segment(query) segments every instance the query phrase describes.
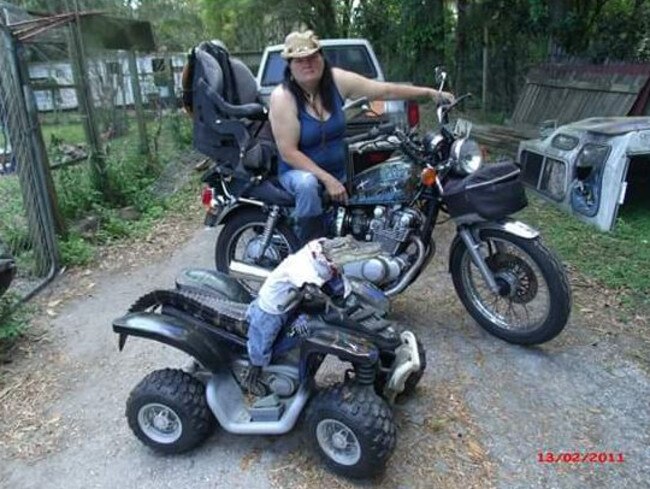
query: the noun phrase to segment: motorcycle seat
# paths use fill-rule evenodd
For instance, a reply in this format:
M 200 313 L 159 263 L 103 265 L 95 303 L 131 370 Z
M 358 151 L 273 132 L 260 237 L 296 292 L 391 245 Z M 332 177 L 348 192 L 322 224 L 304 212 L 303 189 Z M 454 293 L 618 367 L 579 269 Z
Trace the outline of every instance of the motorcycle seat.
M 245 191 L 242 196 L 256 199 L 272 205 L 277 205 L 283 207 L 293 207 L 295 204 L 295 200 L 293 196 L 282 187 L 279 181 L 275 178 L 271 178 L 265 180 L 258 185 L 254 185 Z

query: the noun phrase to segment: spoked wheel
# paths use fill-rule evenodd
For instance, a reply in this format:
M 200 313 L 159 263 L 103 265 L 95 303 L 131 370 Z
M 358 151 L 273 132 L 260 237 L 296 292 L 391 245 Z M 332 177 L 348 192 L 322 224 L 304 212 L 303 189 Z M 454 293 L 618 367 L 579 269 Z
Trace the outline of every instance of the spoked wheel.
M 319 393 L 311 402 L 307 418 L 310 433 L 313 437 L 317 449 L 327 466 L 333 471 L 343 476 L 355 478 L 368 478 L 380 474 L 385 468 L 386 462 L 394 450 L 396 433 L 396 429 L 391 409 L 383 399 L 374 393 L 373 387 L 344 384 L 339 384 L 327 388 Z
M 127 402 L 126 414 L 129 425 L 136 436 L 146 445 L 160 452 L 170 454 L 183 452 L 195 447 L 205 440 L 214 430 L 216 421 L 208 407 L 205 397 L 205 388 L 201 382 L 187 373 L 180 370 L 165 369 L 153 372 L 144 378 L 132 391 Z
M 217 240 L 215 250 L 215 260 L 217 270 L 227 274 L 244 278 L 242 274 L 238 273 L 238 264 L 252 265 L 272 270 L 285 258 L 299 249 L 299 241 L 286 223 L 280 220 L 277 224 L 267 247 L 262 254 L 263 235 L 267 217 L 260 209 L 245 209 L 234 216 L 222 229 Z M 261 285 L 261 281 L 251 280 L 244 280 L 246 286 L 252 290 L 256 290 Z
M 472 316 L 481 326 L 494 335 L 512 343 L 527 345 L 538 344 L 548 341 L 558 335 L 566 325 L 571 307 L 571 295 L 567 277 L 560 262 L 538 239 L 524 239 L 498 230 L 483 230 L 481 234 L 482 254 L 488 266 L 493 273 L 499 289 L 497 294 L 491 291 L 470 256 L 464 243 L 460 242 L 452 253 L 450 267 L 455 288 L 462 302 Z

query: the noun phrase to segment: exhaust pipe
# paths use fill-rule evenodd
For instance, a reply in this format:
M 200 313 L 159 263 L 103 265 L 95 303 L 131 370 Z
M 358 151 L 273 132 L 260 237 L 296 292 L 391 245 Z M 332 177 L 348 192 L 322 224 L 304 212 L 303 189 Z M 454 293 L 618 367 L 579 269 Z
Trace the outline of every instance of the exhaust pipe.
M 271 271 L 258 266 L 239 261 L 233 260 L 230 264 L 230 273 L 233 277 L 238 278 L 254 280 L 262 282 L 270 275 Z
M 417 248 L 417 258 L 415 262 L 404 276 L 400 280 L 396 285 L 391 288 L 384 291 L 385 295 L 390 298 L 402 292 L 411 282 L 422 266 L 425 260 L 425 248 L 421 240 L 414 235 L 411 239 Z

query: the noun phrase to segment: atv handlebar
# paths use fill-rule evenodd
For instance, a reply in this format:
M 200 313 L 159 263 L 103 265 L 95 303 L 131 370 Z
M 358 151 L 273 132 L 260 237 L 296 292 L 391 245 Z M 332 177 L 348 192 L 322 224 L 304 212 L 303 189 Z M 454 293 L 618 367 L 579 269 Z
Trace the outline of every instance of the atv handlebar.
M 294 303 L 302 302 L 304 300 L 310 300 L 315 297 L 323 294 L 319 287 L 313 284 L 308 283 L 299 288 L 293 288 L 288 291 L 285 300 L 276 305 L 276 306 L 279 311 L 284 312 Z

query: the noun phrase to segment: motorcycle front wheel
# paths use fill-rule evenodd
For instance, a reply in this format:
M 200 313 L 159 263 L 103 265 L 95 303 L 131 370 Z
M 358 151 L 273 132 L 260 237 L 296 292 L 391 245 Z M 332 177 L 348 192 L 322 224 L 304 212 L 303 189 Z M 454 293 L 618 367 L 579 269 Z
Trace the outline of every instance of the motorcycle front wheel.
M 266 214 L 259 209 L 252 209 L 248 208 L 240 211 L 227 221 L 218 236 L 215 247 L 215 259 L 217 271 L 231 275 L 233 262 L 242 262 L 246 264 L 273 270 L 282 260 L 299 249 L 299 241 L 287 223 L 281 220 L 277 222 L 269 243 L 264 252 L 260 254 L 263 238 L 263 234 L 267 218 Z M 248 288 L 256 288 L 255 281 L 245 281 Z
M 455 289 L 463 304 L 475 321 L 490 333 L 508 342 L 523 345 L 533 345 L 547 342 L 559 334 L 567 323 L 571 307 L 571 294 L 567 276 L 562 265 L 554 254 L 542 244 L 539 239 L 525 239 L 499 230 L 482 230 L 480 234 L 482 255 L 493 274 L 499 288 L 499 294 L 491 291 L 462 241 L 458 240 L 450 256 L 450 269 Z

